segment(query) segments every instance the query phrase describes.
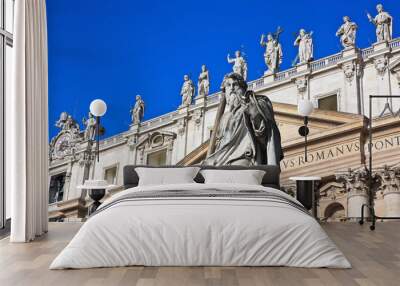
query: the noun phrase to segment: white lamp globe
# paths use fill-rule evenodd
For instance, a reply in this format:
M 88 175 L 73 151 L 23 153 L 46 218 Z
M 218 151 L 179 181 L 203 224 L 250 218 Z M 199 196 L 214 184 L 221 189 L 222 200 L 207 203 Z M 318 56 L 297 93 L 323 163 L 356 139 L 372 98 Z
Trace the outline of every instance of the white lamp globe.
M 311 101 L 306 99 L 300 99 L 298 103 L 298 113 L 304 117 L 308 116 L 313 112 L 314 108 L 314 107 Z
M 97 117 L 101 117 L 102 116 L 106 113 L 107 109 L 107 105 L 106 104 L 103 100 L 99 99 L 96 99 L 92 101 L 90 105 L 90 110 L 91 114 L 92 114 Z

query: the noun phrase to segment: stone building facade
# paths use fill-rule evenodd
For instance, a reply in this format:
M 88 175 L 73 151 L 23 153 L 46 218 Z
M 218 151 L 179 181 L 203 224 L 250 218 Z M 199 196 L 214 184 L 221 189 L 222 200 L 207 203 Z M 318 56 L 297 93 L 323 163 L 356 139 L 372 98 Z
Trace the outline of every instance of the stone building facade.
M 392 40 L 379 43 L 363 49 L 349 48 L 330 56 L 299 65 L 277 73 L 267 73 L 261 78 L 248 82 L 249 88 L 262 95 L 268 96 L 273 103 L 277 121 L 281 134 L 285 157 L 281 164 L 281 186 L 287 191 L 293 191 L 294 186 L 288 177 L 300 175 L 321 176 L 319 216 L 327 220 L 345 220 L 359 216 L 361 203 L 368 201 L 366 176 L 368 160 L 367 136 L 369 111 L 369 94 L 380 94 L 389 95 L 400 94 L 400 37 Z M 77 217 L 86 203 L 86 197 L 75 187 L 83 183 L 84 178 L 103 178 L 114 184 L 122 186 L 122 173 L 124 165 L 133 164 L 166 165 L 175 164 L 188 165 L 198 163 L 205 157 L 221 94 L 216 93 L 195 98 L 194 103 L 158 117 L 133 125 L 126 131 L 100 141 L 100 162 L 90 160 L 89 146 L 77 124 L 60 126 L 60 133 L 51 141 L 49 174 L 50 188 L 50 217 L 54 219 Z M 375 204 L 378 215 L 400 215 L 400 117 L 400 100 L 377 99 L 374 103 L 372 112 L 374 137 L 373 141 Z M 304 159 L 304 139 L 297 134 L 304 119 L 297 114 L 297 101 L 303 98 L 310 99 L 316 108 L 309 121 L 310 134 L 308 145 L 309 150 L 308 163 Z

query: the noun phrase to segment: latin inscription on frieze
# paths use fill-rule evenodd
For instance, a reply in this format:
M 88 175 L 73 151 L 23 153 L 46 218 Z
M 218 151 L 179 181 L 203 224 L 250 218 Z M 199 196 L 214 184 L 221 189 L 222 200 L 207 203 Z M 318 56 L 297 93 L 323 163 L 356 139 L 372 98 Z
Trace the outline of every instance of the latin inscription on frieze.
M 354 143 L 349 143 L 336 146 L 333 146 L 329 148 L 318 150 L 309 150 L 307 156 L 307 163 L 305 160 L 304 154 L 287 158 L 284 158 L 281 162 L 281 167 L 283 170 L 300 167 L 306 164 L 311 164 L 320 162 L 330 160 L 344 156 L 348 154 L 353 153 L 360 152 L 360 142 L 352 142 Z
M 312 149 L 311 145 L 308 151 L 307 162 L 305 162 L 304 151 L 301 155 L 286 157 L 281 161 L 281 169 L 284 170 L 301 167 L 307 164 L 314 164 L 344 157 L 351 154 L 362 152 L 359 142 L 353 142 L 334 146 L 327 148 L 318 150 Z M 380 138 L 373 140 L 372 148 L 373 152 L 377 152 L 391 149 L 396 148 L 400 148 L 400 142 L 400 135 L 396 134 L 386 137 Z M 368 148 L 368 143 L 366 143 L 364 149 L 367 154 Z M 400 155 L 400 149 L 399 150 Z

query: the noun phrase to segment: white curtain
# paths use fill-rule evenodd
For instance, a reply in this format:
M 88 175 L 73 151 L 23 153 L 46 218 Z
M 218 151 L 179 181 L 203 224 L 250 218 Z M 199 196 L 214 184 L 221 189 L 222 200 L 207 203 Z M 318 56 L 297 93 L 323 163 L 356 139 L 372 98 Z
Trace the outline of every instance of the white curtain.
M 6 113 L 6 122 L 7 126 L 6 133 L 6 165 L 8 169 L 6 180 L 11 194 L 11 233 L 10 242 L 28 242 L 47 231 L 48 225 L 48 76 L 46 5 L 45 0 L 15 0 L 14 35 L 14 52 L 13 89 L 10 98 L 6 98 L 8 109 Z

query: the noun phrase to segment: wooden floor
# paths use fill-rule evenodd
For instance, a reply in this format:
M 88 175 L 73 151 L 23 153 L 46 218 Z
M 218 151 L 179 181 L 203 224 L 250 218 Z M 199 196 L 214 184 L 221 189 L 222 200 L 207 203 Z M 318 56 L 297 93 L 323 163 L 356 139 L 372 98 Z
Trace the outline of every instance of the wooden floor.
M 376 231 L 370 231 L 367 225 L 361 226 L 354 223 L 333 223 L 322 225 L 326 231 L 348 258 L 352 264 L 353 268 L 348 270 L 334 269 L 311 269 L 280 267 L 137 267 L 109 268 L 82 270 L 48 270 L 49 264 L 73 236 L 80 227 L 79 223 L 51 223 L 47 235 L 29 244 L 10 244 L 7 238 L 0 241 L 0 286 L 35 285 L 77 286 L 96 285 L 132 285 L 143 286 L 164 285 L 168 286 L 191 285 L 224 285 L 228 286 L 241 285 L 257 286 L 266 285 L 361 285 L 380 285 L 385 286 L 400 285 L 400 222 L 378 223 Z

